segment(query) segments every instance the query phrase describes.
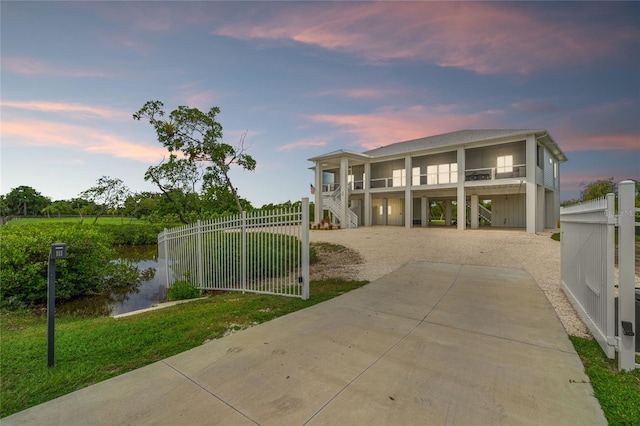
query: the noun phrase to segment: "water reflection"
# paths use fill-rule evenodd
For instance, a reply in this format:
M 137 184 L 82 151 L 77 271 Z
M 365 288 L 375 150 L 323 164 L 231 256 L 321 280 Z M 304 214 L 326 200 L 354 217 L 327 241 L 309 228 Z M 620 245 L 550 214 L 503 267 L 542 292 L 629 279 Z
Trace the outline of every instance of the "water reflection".
M 121 292 L 75 300 L 60 305 L 57 309 L 60 312 L 72 313 L 78 315 L 113 315 L 130 312 L 150 307 L 166 300 L 166 287 L 159 282 L 162 274 L 158 269 L 157 257 L 158 257 L 157 245 L 141 245 L 137 246 L 120 246 L 116 248 L 118 258 L 113 260 L 130 262 L 134 266 L 138 268 L 141 273 L 141 279 L 139 283 L 132 283 L 131 288 L 125 288 Z

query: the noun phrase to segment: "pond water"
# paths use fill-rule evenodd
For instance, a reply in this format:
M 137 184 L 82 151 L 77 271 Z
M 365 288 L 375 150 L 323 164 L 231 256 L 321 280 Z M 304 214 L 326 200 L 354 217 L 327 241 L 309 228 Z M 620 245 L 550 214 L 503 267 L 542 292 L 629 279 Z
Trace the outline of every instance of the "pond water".
M 166 287 L 160 282 L 161 274 L 157 260 L 158 252 L 157 245 L 141 245 L 139 246 L 120 246 L 116 248 L 118 258 L 113 260 L 120 261 L 129 261 L 142 272 L 142 279 L 138 285 L 133 284 L 131 288 L 125 289 L 121 292 L 107 295 L 78 299 L 60 305 L 55 309 L 62 313 L 74 313 L 80 315 L 102 314 L 107 315 L 115 315 L 134 311 L 151 307 L 166 300 Z

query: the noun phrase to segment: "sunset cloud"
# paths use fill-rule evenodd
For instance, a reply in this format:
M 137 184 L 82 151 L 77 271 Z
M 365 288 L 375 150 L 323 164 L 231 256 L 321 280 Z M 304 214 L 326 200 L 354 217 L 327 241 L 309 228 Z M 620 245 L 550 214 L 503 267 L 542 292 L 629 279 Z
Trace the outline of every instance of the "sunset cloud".
M 323 91 L 316 93 L 315 96 L 332 96 L 359 99 L 372 99 L 383 98 L 396 95 L 401 95 L 406 93 L 406 90 L 387 88 L 351 88 L 347 89 L 335 89 Z
M 131 118 L 131 113 L 111 108 L 103 107 L 98 107 L 75 103 L 71 103 L 51 101 L 12 101 L 0 100 L 0 107 L 4 107 L 30 111 L 57 113 L 63 114 L 77 118 L 98 118 L 112 120 L 126 120 Z
M 637 119 L 640 113 L 640 100 L 626 98 L 618 100 L 590 105 L 568 111 L 554 128 L 553 133 L 560 143 L 564 151 L 594 151 L 611 150 L 638 151 L 640 147 L 640 125 Z
M 580 129 L 563 127 L 556 130 L 556 138 L 561 141 L 561 146 L 564 152 L 579 151 L 630 150 L 638 151 L 640 148 L 640 134 L 636 133 L 626 133 L 622 132 L 616 133 L 605 133 L 601 132 L 587 133 Z
M 168 154 L 165 148 L 157 146 L 148 146 L 128 140 L 124 137 L 89 127 L 45 121 L 27 119 L 18 121 L 4 121 L 1 130 L 3 145 L 25 147 L 30 146 L 60 148 L 64 148 L 75 151 L 104 154 L 118 158 L 125 158 L 147 163 L 156 163 Z
M 33 58 L 23 57 L 2 57 L 2 69 L 6 72 L 23 75 L 49 75 L 73 77 L 109 77 L 108 74 L 102 71 L 87 69 L 73 69 Z
M 178 92 L 178 100 L 181 105 L 184 105 L 197 108 L 203 111 L 207 111 L 213 106 L 217 105 L 217 101 L 222 97 L 219 93 L 212 91 L 214 90 L 203 89 L 200 83 L 196 82 L 189 82 L 176 86 L 175 88 Z
M 289 151 L 297 149 L 302 149 L 310 147 L 320 147 L 328 145 L 326 139 L 322 138 L 311 138 L 309 139 L 305 139 L 296 141 L 277 147 L 277 151 Z
M 248 21 L 225 26 L 214 30 L 214 34 L 244 39 L 288 40 L 359 55 L 374 63 L 383 63 L 394 60 L 415 60 L 432 62 L 440 66 L 465 69 L 480 74 L 510 73 L 527 74 L 537 70 L 588 64 L 610 58 L 624 59 L 623 52 L 636 45 L 640 32 L 636 26 L 613 26 L 600 19 L 594 11 L 588 24 L 572 19 L 577 8 L 589 6 L 575 5 L 548 8 L 548 15 L 539 12 L 534 13 L 524 5 L 503 3 L 459 2 L 391 2 L 353 3 L 290 4 L 256 17 L 253 13 Z
M 430 107 L 417 105 L 404 108 L 383 108 L 368 114 L 322 114 L 310 115 L 305 118 L 317 123 L 327 124 L 353 136 L 355 145 L 365 150 L 377 148 L 391 143 L 419 138 L 467 128 L 483 128 L 500 127 L 498 124 L 502 115 L 500 111 L 488 110 L 475 113 L 465 113 L 458 110 L 457 106 L 445 105 Z

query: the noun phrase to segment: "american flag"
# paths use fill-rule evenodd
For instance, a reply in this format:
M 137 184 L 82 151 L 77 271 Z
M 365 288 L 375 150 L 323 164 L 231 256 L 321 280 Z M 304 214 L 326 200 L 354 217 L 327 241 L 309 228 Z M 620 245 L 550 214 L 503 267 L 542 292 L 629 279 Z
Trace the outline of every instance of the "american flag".
M 314 195 L 316 191 L 315 187 L 312 185 L 314 184 L 310 184 L 310 189 L 311 195 Z

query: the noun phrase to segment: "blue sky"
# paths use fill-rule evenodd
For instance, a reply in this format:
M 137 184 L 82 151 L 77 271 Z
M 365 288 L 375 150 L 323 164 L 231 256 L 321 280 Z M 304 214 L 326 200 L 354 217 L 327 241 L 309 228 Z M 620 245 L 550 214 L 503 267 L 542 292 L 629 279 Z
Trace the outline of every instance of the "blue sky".
M 92 186 L 102 175 L 121 178 L 132 191 L 156 190 L 142 179 L 147 168 L 166 156 L 150 125 L 130 117 L 148 100 L 161 100 L 169 111 L 181 104 L 204 109 L 219 105 L 225 143 L 235 144 L 246 131 L 246 146 L 259 165 L 254 173 L 234 170 L 232 177 L 242 196 L 258 206 L 306 197 L 313 179 L 308 158 L 342 148 L 361 151 L 396 142 L 469 128 L 547 128 L 570 160 L 561 166 L 561 199 L 578 197 L 582 184 L 603 178 L 640 179 L 640 2 L 377 2 L 1 2 L 1 177 L 0 194 L 24 184 L 54 199 L 70 199 Z

